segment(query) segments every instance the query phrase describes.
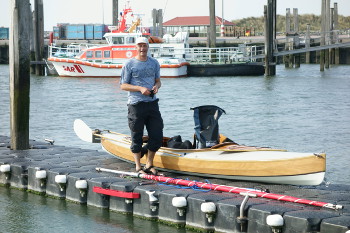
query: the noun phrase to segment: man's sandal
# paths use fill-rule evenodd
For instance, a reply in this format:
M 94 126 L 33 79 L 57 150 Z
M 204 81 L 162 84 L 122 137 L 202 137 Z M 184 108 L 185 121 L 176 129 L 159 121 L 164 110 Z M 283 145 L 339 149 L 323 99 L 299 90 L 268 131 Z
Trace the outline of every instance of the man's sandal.
M 141 174 L 147 174 L 144 170 L 144 168 L 140 167 L 142 168 L 136 169 L 136 173 Z
M 155 175 L 155 176 L 159 175 L 158 171 L 153 167 L 155 166 L 151 166 L 147 168 L 145 167 L 144 166 L 143 170 L 146 174 Z M 153 172 L 152 170 L 153 168 Z

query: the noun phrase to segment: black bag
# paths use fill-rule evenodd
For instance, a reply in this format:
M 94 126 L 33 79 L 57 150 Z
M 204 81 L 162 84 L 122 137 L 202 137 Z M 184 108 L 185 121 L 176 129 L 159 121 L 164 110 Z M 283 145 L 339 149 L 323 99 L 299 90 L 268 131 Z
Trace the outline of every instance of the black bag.
M 221 108 L 214 105 L 203 105 L 205 106 L 200 106 L 190 109 L 194 110 L 195 136 L 195 144 L 197 144 L 196 148 L 208 148 L 213 146 L 219 143 L 219 126 L 218 121 L 221 115 L 226 112 Z
M 192 149 L 192 143 L 190 141 L 186 140 L 183 142 L 182 143 L 182 139 L 180 135 L 178 135 L 173 137 L 168 140 L 167 145 L 169 148 L 184 149 Z

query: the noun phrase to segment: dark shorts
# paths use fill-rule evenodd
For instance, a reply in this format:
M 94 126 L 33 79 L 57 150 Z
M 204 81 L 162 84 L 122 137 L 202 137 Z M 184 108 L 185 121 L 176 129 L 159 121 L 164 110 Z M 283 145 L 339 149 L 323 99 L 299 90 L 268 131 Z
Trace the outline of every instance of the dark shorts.
M 162 146 L 163 136 L 163 121 L 159 109 L 158 100 L 150 102 L 140 102 L 134 105 L 128 105 L 128 122 L 131 133 L 132 140 L 131 149 L 132 153 L 139 153 L 141 150 L 143 142 L 142 138 L 144 133 L 144 128 L 145 126 L 149 137 L 147 144 L 147 149 L 155 152 Z

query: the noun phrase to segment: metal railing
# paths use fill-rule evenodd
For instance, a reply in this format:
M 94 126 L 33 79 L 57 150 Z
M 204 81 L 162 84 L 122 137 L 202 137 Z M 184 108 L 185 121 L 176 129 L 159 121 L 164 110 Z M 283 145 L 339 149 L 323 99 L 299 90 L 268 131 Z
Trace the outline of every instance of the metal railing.
M 222 64 L 229 63 L 242 62 L 255 61 L 253 57 L 261 53 L 262 53 L 260 46 L 243 46 L 237 47 L 233 47 L 211 48 L 204 47 L 184 48 L 179 48 L 165 47 L 155 48 L 153 47 L 149 49 L 151 55 L 155 58 L 183 58 L 187 61 L 194 64 L 200 64 L 215 63 Z M 82 44 L 71 44 L 70 46 L 64 47 L 49 46 L 49 57 L 72 58 L 77 55 L 84 49 L 95 46 L 100 46 L 102 45 Z
M 252 58 L 260 53 L 259 50 L 259 46 L 242 46 L 238 47 L 232 47 L 210 48 L 204 47 L 184 48 L 180 49 L 172 48 L 150 48 L 150 52 L 153 57 L 157 58 L 166 57 L 181 58 L 185 58 L 189 62 L 193 64 L 201 64 L 216 63 L 220 64 L 240 62 L 256 61 Z

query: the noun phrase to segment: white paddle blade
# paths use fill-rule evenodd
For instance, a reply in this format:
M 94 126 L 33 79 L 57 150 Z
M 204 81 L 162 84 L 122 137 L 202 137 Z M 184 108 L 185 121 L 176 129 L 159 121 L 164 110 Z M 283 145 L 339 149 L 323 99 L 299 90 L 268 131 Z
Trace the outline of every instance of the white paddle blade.
M 92 143 L 93 141 L 93 134 L 92 129 L 90 129 L 88 125 L 83 121 L 80 119 L 76 119 L 74 122 L 74 130 L 76 134 L 81 140 Z

